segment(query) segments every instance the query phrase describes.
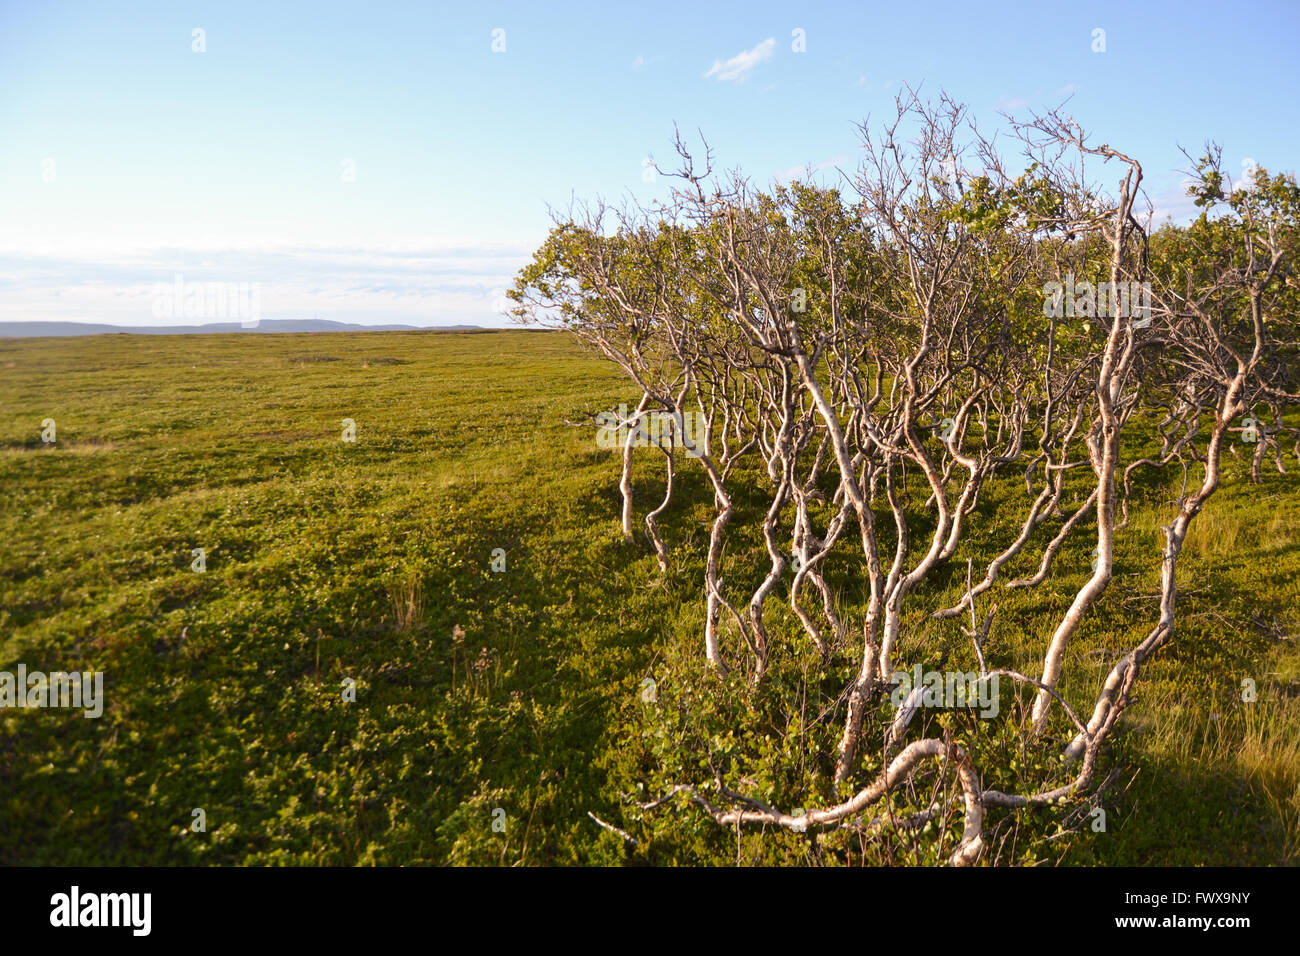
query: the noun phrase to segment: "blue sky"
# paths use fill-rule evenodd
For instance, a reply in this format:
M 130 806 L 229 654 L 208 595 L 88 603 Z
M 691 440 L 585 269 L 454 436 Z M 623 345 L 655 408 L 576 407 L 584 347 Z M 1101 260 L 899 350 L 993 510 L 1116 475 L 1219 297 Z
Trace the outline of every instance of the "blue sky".
M 802 165 L 854 167 L 860 121 L 885 118 L 904 82 L 966 102 L 984 129 L 998 125 L 997 113 L 1061 103 L 1094 135 L 1144 162 L 1148 195 L 1162 213 L 1184 218 L 1179 149 L 1217 140 L 1231 171 L 1252 160 L 1271 169 L 1295 170 L 1299 153 L 1300 3 L 653 3 L 452 4 L 366 2 L 72 3 L 0 0 L 0 318 L 153 324 L 156 288 L 182 273 L 186 282 L 259 283 L 262 318 L 319 316 L 369 323 L 501 325 L 492 303 L 549 228 L 548 206 L 564 207 L 571 197 L 652 200 L 666 196 L 669 181 L 642 177 L 647 157 L 669 163 L 674 123 L 706 134 L 722 167 L 738 166 L 760 183 L 791 176 Z M 1094 52 L 1096 29 L 1105 30 L 1105 52 Z

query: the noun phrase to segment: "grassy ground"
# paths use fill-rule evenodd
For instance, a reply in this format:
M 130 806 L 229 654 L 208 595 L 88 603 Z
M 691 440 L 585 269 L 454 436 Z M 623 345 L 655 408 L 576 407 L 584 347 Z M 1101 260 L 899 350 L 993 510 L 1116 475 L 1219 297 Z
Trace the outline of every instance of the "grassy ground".
M 722 762 L 786 808 L 822 786 L 836 714 L 819 718 L 852 673 L 852 648 L 839 649 L 833 673 L 819 676 L 806 640 L 783 641 L 768 690 L 756 698 L 703 672 L 699 583 L 711 509 L 696 468 L 684 468 L 678 500 L 662 523 L 676 563 L 663 579 L 643 542 L 626 546 L 619 537 L 616 458 L 568 420 L 633 398 L 615 373 L 556 334 L 509 332 L 110 337 L 0 341 L 0 670 L 103 670 L 108 708 L 99 721 L 61 710 L 0 709 L 0 863 L 346 864 L 928 861 L 901 841 L 855 853 L 824 836 L 724 832 L 682 803 L 646 815 L 629 809 L 625 794 L 653 794 L 674 780 L 706 781 L 709 761 Z M 991 858 L 1024 863 L 1294 863 L 1300 856 L 1299 469 L 1248 485 L 1245 459 L 1228 459 L 1228 481 L 1188 543 L 1178 637 L 1154 665 L 1106 766 L 1118 772 L 1103 798 L 1108 827 L 1095 833 L 1082 805 L 990 819 Z M 1119 575 L 1071 650 L 1065 693 L 1082 706 L 1095 693 L 1113 650 L 1129 647 L 1153 620 L 1158 525 L 1168 515 L 1166 476 L 1148 475 L 1119 548 Z M 967 664 L 953 628 L 924 614 L 960 593 L 966 553 L 986 560 L 1003 540 L 1025 488 L 999 484 L 981 506 L 989 526 L 917 602 L 899 662 Z M 999 664 L 1033 670 L 1050 626 L 1089 571 L 1082 538 L 1038 590 L 1004 593 L 990 650 Z M 1023 787 L 1061 772 L 1047 757 L 946 714 L 956 733 L 970 734 L 988 784 Z M 739 588 L 756 574 L 762 543 L 743 528 L 762 500 L 742 496 L 725 577 Z M 647 452 L 638 458 L 639 505 L 663 493 L 660 464 Z M 588 811 L 633 833 L 636 848 L 596 826 Z M 773 607 L 772 628 L 794 635 L 788 611 Z M 43 419 L 56 419 L 57 442 L 41 443 Z M 1256 681 L 1257 700 L 1242 702 L 1241 679 Z M 206 571 L 191 570 L 194 548 L 205 549 Z M 343 418 L 355 421 L 355 442 L 342 442 Z

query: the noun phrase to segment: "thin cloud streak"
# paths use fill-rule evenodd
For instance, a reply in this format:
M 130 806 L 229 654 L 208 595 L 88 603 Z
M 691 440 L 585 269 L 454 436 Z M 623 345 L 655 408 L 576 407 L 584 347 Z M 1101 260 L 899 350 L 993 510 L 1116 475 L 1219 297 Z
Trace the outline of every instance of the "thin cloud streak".
M 703 77 L 707 79 L 716 77 L 721 82 L 743 81 L 758 65 L 772 57 L 775 49 L 775 39 L 769 37 L 750 50 L 741 52 L 725 61 L 717 60 Z

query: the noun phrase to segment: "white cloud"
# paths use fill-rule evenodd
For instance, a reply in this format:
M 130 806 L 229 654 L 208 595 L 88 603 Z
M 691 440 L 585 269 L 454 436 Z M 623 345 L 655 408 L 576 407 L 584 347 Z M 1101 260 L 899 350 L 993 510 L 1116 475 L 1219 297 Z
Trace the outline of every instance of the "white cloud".
M 13 319 L 59 319 L 135 325 L 174 324 L 153 318 L 152 307 L 157 288 L 182 273 L 186 282 L 260 283 L 263 316 L 273 318 L 309 315 L 365 322 L 461 322 L 495 324 L 491 302 L 496 291 L 508 285 L 517 269 L 529 259 L 532 242 L 495 242 L 427 236 L 300 240 L 278 239 L 226 239 L 203 236 L 138 239 L 98 236 L 24 236 L 0 234 L 0 312 Z
M 756 66 L 772 57 L 775 49 L 775 38 L 768 38 L 750 50 L 744 51 L 725 61 L 717 60 L 704 76 L 706 78 L 716 77 L 719 81 L 725 82 L 743 80 Z
M 1187 187 L 1192 184 L 1192 180 L 1185 178 L 1177 185 L 1149 198 L 1154 209 L 1152 226 L 1157 229 L 1167 218 L 1179 225 L 1184 225 L 1198 216 L 1202 210 L 1195 205 L 1195 199 L 1187 194 Z

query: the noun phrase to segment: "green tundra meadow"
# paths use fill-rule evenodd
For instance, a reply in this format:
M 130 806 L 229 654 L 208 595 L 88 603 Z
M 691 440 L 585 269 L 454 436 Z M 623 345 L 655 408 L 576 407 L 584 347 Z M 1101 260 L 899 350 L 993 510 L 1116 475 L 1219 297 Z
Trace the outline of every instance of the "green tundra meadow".
M 333 865 L 904 864 L 938 862 L 943 854 L 903 835 L 860 845 L 852 835 L 724 830 L 683 798 L 647 811 L 637 808 L 679 783 L 707 783 L 718 766 L 783 807 L 825 786 L 845 686 L 856 671 L 858 648 L 839 647 L 826 679 L 785 607 L 773 612 L 771 628 L 788 628 L 761 693 L 704 665 L 700 589 L 712 502 L 699 470 L 683 464 L 665 532 L 672 564 L 662 575 L 644 538 L 625 544 L 619 529 L 618 452 L 596 447 L 590 414 L 636 400 L 620 374 L 561 333 L 524 331 L 112 336 L 0 340 L 0 670 L 103 671 L 106 705 L 99 719 L 60 709 L 0 708 L 0 864 Z M 1300 857 L 1300 463 L 1249 482 L 1249 450 L 1224 455 L 1225 483 L 1193 528 L 1182 562 L 1177 637 L 1152 664 L 1107 756 L 1101 795 L 1030 811 L 989 813 L 985 864 L 1293 865 Z M 1111 660 L 1138 641 L 1155 616 L 1159 537 L 1182 473 L 1139 470 L 1130 525 L 1118 538 L 1116 577 L 1070 649 L 1062 692 L 1081 706 L 1093 698 Z M 1090 571 L 1085 534 L 1070 541 L 1040 588 L 1004 592 L 988 651 L 1006 666 L 1033 670 L 1049 629 Z M 1017 485 L 1007 481 L 980 499 L 982 520 L 905 626 L 929 661 L 969 665 L 970 651 L 953 625 L 926 616 L 963 593 L 966 556 L 987 563 L 1018 513 L 1004 504 Z M 1033 745 L 950 712 L 932 718 L 991 760 L 1007 790 L 1056 775 L 1060 740 Z M 725 573 L 745 579 L 766 561 L 756 521 L 737 520 L 727 542 Z M 662 455 L 647 448 L 636 457 L 637 520 L 663 496 Z M 1028 550 L 1005 573 L 1015 577 L 1038 562 Z M 53 418 L 56 441 L 42 442 L 43 420 Z M 739 512 L 764 505 L 737 495 Z

